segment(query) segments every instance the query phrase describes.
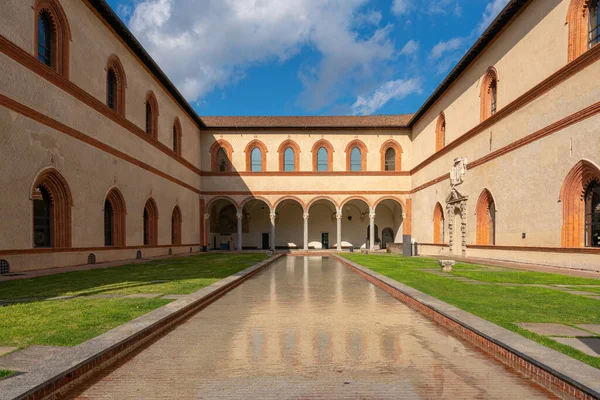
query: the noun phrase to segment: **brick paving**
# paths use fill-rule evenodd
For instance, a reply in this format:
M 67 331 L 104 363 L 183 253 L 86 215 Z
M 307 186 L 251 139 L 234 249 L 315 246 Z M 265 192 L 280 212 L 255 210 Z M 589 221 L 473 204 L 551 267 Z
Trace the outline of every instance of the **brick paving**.
M 431 399 L 484 398 L 554 398 L 550 394 L 465 342 L 455 338 L 441 327 L 393 298 L 344 266 L 330 259 L 288 257 L 250 279 L 124 363 L 113 367 L 90 384 L 75 389 L 66 397 L 84 399 L 217 399 L 258 398 L 262 399 L 375 398 Z

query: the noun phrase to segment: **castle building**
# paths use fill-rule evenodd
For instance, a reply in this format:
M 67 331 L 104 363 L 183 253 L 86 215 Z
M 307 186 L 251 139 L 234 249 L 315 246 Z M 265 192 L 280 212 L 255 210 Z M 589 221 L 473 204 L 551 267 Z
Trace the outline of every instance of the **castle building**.
M 207 117 L 198 115 L 104 0 L 4 0 L 0 14 L 0 182 L 0 273 L 213 250 L 398 248 L 401 243 L 416 242 L 422 255 L 450 255 L 545 264 L 568 268 L 600 270 L 600 48 L 599 0 L 512 0 L 416 113 L 381 116 L 281 117 Z

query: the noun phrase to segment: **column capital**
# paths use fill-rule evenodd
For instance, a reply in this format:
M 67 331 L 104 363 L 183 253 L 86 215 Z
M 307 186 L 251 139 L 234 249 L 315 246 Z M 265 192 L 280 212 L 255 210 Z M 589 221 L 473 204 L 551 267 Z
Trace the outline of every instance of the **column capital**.
M 204 218 L 205 220 L 209 220 L 210 218 L 210 214 L 204 214 Z
M 336 215 L 336 219 L 341 220 L 343 216 L 342 212 L 337 212 Z
M 238 220 L 243 218 L 243 212 L 238 212 L 237 211 L 236 216 Z
M 278 215 L 274 212 L 270 212 L 269 216 L 271 220 L 275 220 L 275 219 L 277 216 Z
M 376 215 L 375 212 L 370 212 L 369 214 L 369 218 L 371 219 L 375 219 Z
M 306 220 L 310 219 L 309 218 L 309 213 L 304 213 L 303 215 L 303 219 Z

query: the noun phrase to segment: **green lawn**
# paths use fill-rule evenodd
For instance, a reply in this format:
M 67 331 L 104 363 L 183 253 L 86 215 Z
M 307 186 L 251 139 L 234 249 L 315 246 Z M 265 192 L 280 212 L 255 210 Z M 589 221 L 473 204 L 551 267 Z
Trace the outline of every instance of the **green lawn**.
M 67 295 L 82 295 L 74 299 L 47 301 L 30 301 L 11 304 L 0 307 L 0 345 L 7 346 L 25 347 L 34 344 L 72 346 L 83 342 L 172 301 L 163 299 L 88 298 L 84 297 L 96 294 L 123 294 L 144 293 L 189 294 L 266 259 L 266 255 L 260 253 L 244 254 L 219 254 L 218 253 L 158 260 L 142 264 L 133 264 L 120 267 L 72 272 L 21 280 L 9 281 L 0 283 L 0 299 L 16 299 L 38 297 L 44 298 Z M 152 283 L 158 280 L 169 282 Z
M 600 323 L 600 301 L 542 287 L 515 287 L 496 285 L 474 285 L 431 274 L 422 269 L 427 268 L 439 270 L 436 259 L 406 258 L 390 255 L 375 255 L 343 254 L 348 259 L 478 316 L 591 365 L 600 369 L 600 358 L 593 357 L 572 348 L 518 327 L 515 323 L 522 322 L 536 322 L 559 323 L 573 326 L 579 324 Z M 515 283 L 566 284 L 575 286 L 579 284 L 600 284 L 600 280 L 579 278 L 561 275 L 522 271 L 476 271 L 482 267 L 460 263 L 457 263 L 452 274 L 488 282 L 506 282 Z M 580 288 L 585 292 L 590 288 Z
M 0 369 L 0 380 L 7 377 L 12 375 L 14 373 L 13 371 L 5 370 Z

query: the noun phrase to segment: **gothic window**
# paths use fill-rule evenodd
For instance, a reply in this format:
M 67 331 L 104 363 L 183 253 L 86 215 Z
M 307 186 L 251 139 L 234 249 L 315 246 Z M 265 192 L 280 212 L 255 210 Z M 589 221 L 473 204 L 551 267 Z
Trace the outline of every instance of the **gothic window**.
M 39 175 L 35 183 L 31 198 L 33 202 L 33 209 L 34 247 L 49 247 L 66 248 L 71 247 L 71 215 L 72 199 L 70 191 L 66 182 L 56 169 L 50 168 Z
M 117 81 L 116 72 L 112 68 L 108 70 L 107 77 L 107 106 L 112 109 L 116 111 L 116 103 Z
M 156 139 L 158 136 L 158 106 L 156 98 L 152 92 L 150 92 L 147 97 L 145 107 L 146 116 L 145 125 L 145 129 L 146 133 L 150 135 Z
M 600 42 L 600 14 L 598 11 L 598 0 L 592 0 L 589 6 L 589 16 L 588 23 L 589 27 L 588 38 L 588 48 L 591 48 Z
M 251 171 L 254 172 L 261 172 L 262 170 L 262 153 L 260 149 L 256 147 L 252 150 L 251 155 Z
M 361 171 L 362 169 L 362 162 L 361 151 L 358 147 L 354 147 L 351 152 L 350 169 L 352 171 Z
M 54 56 L 52 47 L 53 37 L 53 25 L 52 20 L 48 12 L 43 12 L 38 15 L 38 34 L 37 38 L 38 54 L 38 60 L 49 67 L 53 67 L 53 56 Z
M 395 171 L 396 169 L 396 151 L 392 148 L 388 148 L 385 153 L 385 171 Z
M 110 202 L 106 199 L 104 207 L 104 230 L 105 246 L 113 246 L 114 244 L 113 238 L 114 230 L 113 232 L 114 222 L 114 213 L 113 208 Z
M 48 191 L 43 187 L 38 187 L 34 189 L 33 199 L 34 215 L 34 247 L 51 247 L 52 243 L 51 238 L 51 200 Z
M 587 247 L 600 247 L 600 181 L 593 181 L 587 188 L 585 196 L 585 243 Z
M 438 118 L 437 122 L 436 131 L 436 151 L 438 151 L 442 149 L 445 145 L 445 142 L 446 124 L 445 116 L 442 112 Z
M 317 171 L 328 171 L 328 152 L 326 148 L 324 147 L 320 147 L 317 154 Z
M 285 150 L 284 155 L 284 171 L 287 172 L 294 172 L 295 170 L 295 154 L 294 150 L 290 147 L 289 147 Z

